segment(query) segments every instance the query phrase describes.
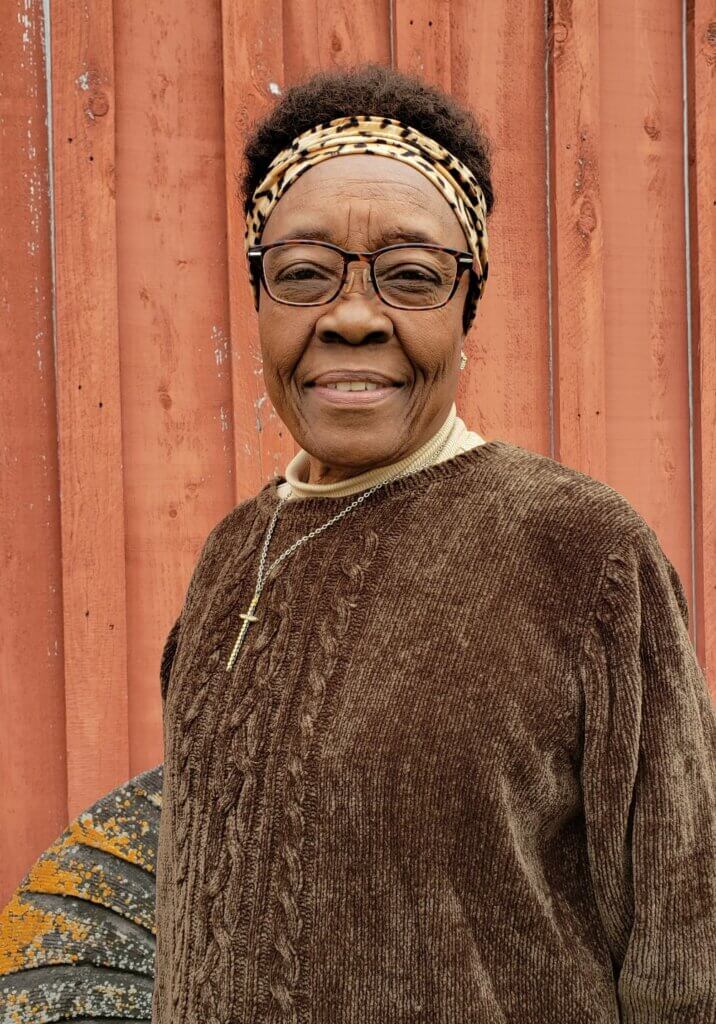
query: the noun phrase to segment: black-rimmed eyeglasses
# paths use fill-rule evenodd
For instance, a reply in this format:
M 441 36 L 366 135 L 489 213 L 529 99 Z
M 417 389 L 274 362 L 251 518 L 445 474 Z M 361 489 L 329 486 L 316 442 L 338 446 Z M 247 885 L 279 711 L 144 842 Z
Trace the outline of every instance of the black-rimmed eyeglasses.
M 473 267 L 473 257 L 471 253 L 425 243 L 400 243 L 369 252 L 351 252 L 327 242 L 296 239 L 249 247 L 247 254 L 249 261 L 254 261 L 266 290 L 272 299 L 281 303 L 298 306 L 311 306 L 329 303 L 335 299 L 345 283 L 349 262 L 360 260 L 368 263 L 373 287 L 383 302 L 392 307 L 402 309 L 435 309 L 447 303 L 454 294 L 462 274 Z

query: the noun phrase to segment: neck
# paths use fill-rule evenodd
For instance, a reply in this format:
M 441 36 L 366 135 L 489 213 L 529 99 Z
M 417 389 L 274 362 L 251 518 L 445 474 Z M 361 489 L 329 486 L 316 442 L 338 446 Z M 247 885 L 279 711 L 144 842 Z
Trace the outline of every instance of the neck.
M 357 467 L 357 473 L 347 468 L 342 480 L 327 483 L 325 477 L 318 483 L 309 479 L 309 454 L 302 448 L 286 467 L 285 481 L 279 485 L 278 495 L 283 498 L 336 497 L 357 493 L 391 476 L 396 472 L 413 471 L 414 467 L 431 464 L 453 456 L 484 441 L 480 435 L 467 430 L 462 420 L 457 415 L 454 401 L 440 428 L 423 444 L 400 459 L 369 468 Z

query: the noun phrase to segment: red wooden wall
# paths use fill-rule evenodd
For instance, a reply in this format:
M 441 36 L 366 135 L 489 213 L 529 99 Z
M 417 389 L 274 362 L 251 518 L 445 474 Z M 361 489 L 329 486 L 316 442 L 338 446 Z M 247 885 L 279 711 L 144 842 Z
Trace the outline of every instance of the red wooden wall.
M 521 0 L 372 0 L 239 3 L 216 0 L 96 0 L 88 4 L 9 0 L 0 9 L 0 453 L 0 625 L 0 904 L 70 818 L 112 787 L 162 759 L 158 661 L 163 640 L 177 612 L 200 545 L 216 521 L 285 464 L 295 448 L 264 394 L 256 324 L 243 259 L 243 221 L 236 193 L 244 131 L 285 87 L 317 68 L 375 60 L 420 73 L 477 110 L 494 138 L 497 205 L 491 221 L 491 280 L 467 345 L 470 358 L 458 398 L 458 412 L 485 437 L 510 439 L 603 479 L 628 497 L 655 529 L 686 586 L 697 653 L 712 684 L 716 683 L 716 287 L 716 100 L 716 7 L 713 0 Z

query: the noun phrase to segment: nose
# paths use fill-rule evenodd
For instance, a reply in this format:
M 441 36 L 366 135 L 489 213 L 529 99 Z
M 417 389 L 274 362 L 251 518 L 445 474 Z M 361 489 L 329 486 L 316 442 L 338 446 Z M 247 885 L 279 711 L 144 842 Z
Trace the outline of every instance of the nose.
M 346 281 L 339 295 L 331 304 L 317 324 L 317 335 L 324 342 L 344 342 L 354 345 L 368 343 L 382 343 L 390 339 L 393 333 L 393 324 L 387 313 L 387 308 L 376 293 L 371 281 L 369 265 L 361 263 L 354 263 L 348 266 Z M 362 287 L 356 289 L 356 280 L 362 276 Z

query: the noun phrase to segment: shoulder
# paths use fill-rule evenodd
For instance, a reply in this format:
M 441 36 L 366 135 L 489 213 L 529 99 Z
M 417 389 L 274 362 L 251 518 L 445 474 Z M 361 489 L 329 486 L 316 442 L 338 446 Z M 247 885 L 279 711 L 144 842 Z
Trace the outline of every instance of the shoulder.
M 599 560 L 616 546 L 648 527 L 643 517 L 625 496 L 605 482 L 547 456 L 512 442 L 503 442 L 503 458 L 491 461 L 499 478 L 500 514 L 511 521 L 516 532 L 541 538 L 543 543 L 558 543 L 565 552 L 574 549 L 585 554 L 590 552 Z
M 619 603 L 633 607 L 663 608 L 679 630 L 688 625 L 689 613 L 684 587 L 676 569 L 666 554 L 655 531 L 625 496 L 601 480 L 516 444 L 510 444 L 506 453 L 503 488 L 520 530 L 539 540 L 540 548 L 548 554 L 559 553 L 559 565 L 568 573 L 577 570 L 591 582 L 596 601 L 604 600 L 606 593 L 614 606 Z
M 665 552 L 655 531 L 625 496 L 601 480 L 541 454 L 512 443 L 505 443 L 502 459 L 493 460 L 495 493 L 494 514 L 503 519 L 506 544 L 520 552 L 525 571 L 538 580 L 545 593 L 564 594 L 586 626 L 600 635 L 606 632 L 623 644 L 625 635 L 639 643 L 652 640 L 655 647 L 688 647 L 689 610 L 685 590 L 677 571 Z M 486 484 L 486 475 L 475 474 L 475 486 L 469 489 L 474 495 Z
M 460 499 L 468 504 L 467 515 L 458 518 L 472 537 L 476 528 L 492 538 L 491 543 L 511 565 L 519 565 L 526 577 L 532 580 L 542 593 L 568 595 L 568 602 L 575 605 L 575 613 L 580 613 L 592 603 L 598 591 L 605 561 L 611 553 L 622 550 L 650 529 L 643 517 L 625 496 L 601 480 L 520 445 L 506 441 L 486 459 L 475 458 L 472 471 L 463 477 Z M 472 547 L 466 540 L 465 549 Z

